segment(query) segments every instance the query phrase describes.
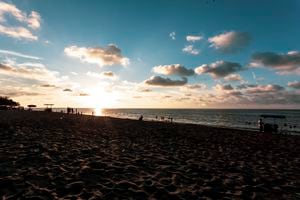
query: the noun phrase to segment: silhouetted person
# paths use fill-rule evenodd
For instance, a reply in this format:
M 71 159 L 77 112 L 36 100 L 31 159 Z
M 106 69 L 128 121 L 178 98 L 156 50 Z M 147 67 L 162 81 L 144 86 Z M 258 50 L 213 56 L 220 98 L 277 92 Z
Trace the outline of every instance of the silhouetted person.
M 143 120 L 143 115 L 141 115 L 138 120 L 141 121 Z
M 263 132 L 264 128 L 264 124 L 261 118 L 260 118 L 258 122 L 260 132 Z

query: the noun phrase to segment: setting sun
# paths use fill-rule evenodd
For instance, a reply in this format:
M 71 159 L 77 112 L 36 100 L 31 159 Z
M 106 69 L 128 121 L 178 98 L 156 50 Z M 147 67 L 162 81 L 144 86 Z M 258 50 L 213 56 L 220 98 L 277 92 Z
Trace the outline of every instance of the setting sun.
M 110 108 L 114 107 L 118 97 L 118 93 L 116 92 L 109 92 L 100 87 L 94 87 L 96 88 L 87 89 L 86 92 L 86 96 L 82 96 L 82 98 L 80 103 L 82 106 L 80 107 L 94 108 L 98 111 L 95 112 L 99 113 L 96 115 L 100 115 L 100 110 L 104 108 Z

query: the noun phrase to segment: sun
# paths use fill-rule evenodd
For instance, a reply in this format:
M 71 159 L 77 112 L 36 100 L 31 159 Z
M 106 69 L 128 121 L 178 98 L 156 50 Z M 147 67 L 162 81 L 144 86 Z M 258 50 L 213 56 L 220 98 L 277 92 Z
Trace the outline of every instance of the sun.
M 85 91 L 90 95 L 84 97 L 82 103 L 83 104 L 82 107 L 94 108 L 94 114 L 98 116 L 103 115 L 103 109 L 108 108 L 113 108 L 116 106 L 117 96 L 118 98 L 118 93 L 114 92 L 109 92 L 104 90 L 103 88 L 98 87 L 96 88 L 92 88 Z

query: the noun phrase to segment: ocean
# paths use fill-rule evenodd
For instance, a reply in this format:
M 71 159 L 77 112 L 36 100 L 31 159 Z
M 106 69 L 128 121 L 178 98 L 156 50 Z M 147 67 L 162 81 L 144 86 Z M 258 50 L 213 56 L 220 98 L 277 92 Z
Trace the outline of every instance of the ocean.
M 286 130 L 291 132 L 300 133 L 300 110 L 282 110 L 260 109 L 104 109 L 98 110 L 91 108 L 78 108 L 77 111 L 81 113 L 89 115 L 108 116 L 120 118 L 138 119 L 140 115 L 143 115 L 143 119 L 152 121 L 153 120 L 162 121 L 162 117 L 164 118 L 163 120 L 168 121 L 171 117 L 173 120 L 173 122 L 186 123 L 198 124 L 221 127 L 225 127 L 245 129 L 258 129 L 258 121 L 261 115 L 284 115 L 287 119 L 277 119 L 263 118 L 264 123 L 269 123 L 273 124 L 275 123 L 279 125 L 279 130 Z M 53 111 L 60 112 L 62 109 L 65 113 L 67 109 L 60 108 L 54 108 Z

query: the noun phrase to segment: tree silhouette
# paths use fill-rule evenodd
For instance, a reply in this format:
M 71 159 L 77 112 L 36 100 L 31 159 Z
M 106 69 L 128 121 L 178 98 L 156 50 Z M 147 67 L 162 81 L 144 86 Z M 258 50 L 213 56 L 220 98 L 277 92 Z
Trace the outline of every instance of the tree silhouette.
M 0 106 L 6 106 L 10 107 L 17 106 L 21 105 L 17 102 L 13 101 L 14 100 L 7 98 L 9 97 L 1 96 L 0 97 Z

